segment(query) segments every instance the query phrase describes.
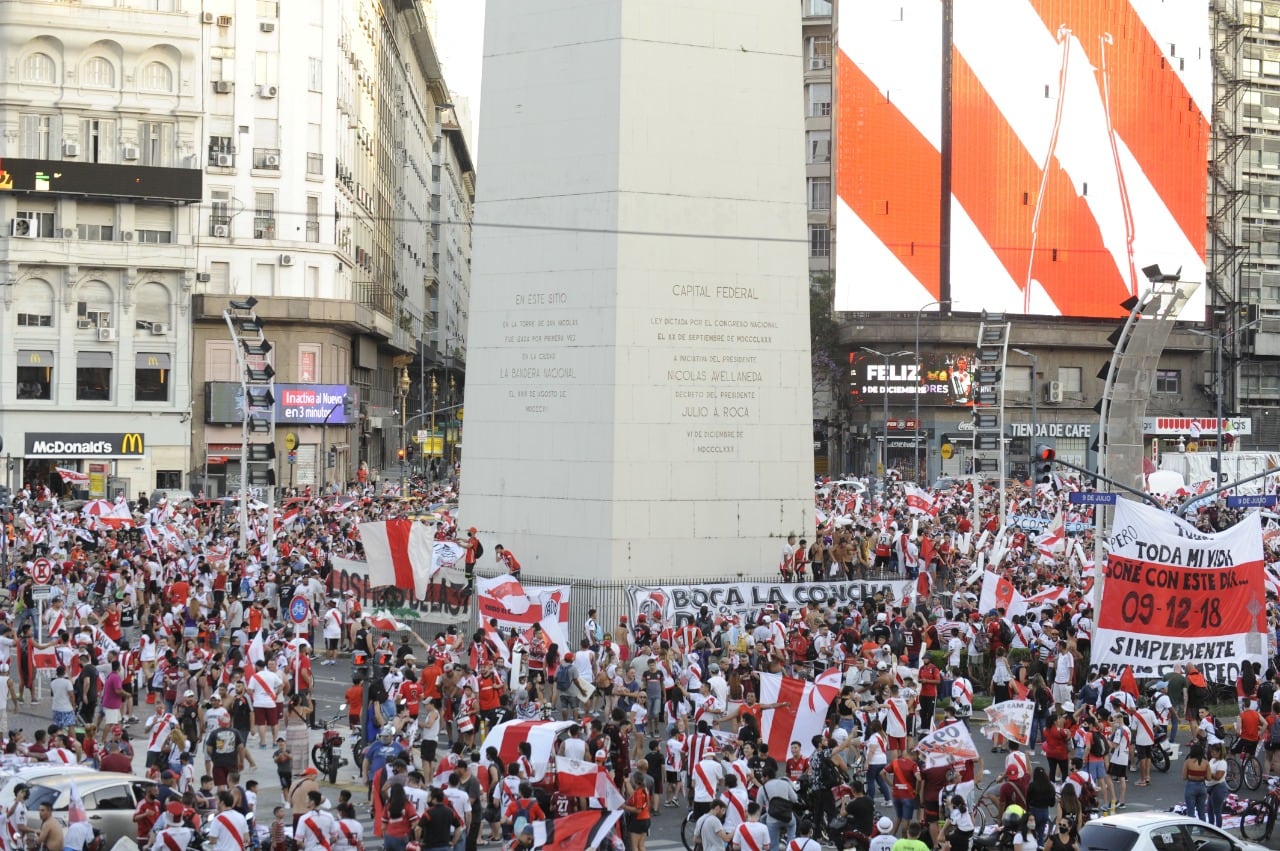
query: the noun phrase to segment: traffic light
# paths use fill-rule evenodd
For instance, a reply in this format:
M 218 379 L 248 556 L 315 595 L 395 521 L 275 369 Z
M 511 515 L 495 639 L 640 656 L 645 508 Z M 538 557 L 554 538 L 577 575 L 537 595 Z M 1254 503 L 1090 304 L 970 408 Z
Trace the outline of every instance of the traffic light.
M 355 400 L 350 394 L 344 394 L 342 403 L 343 407 L 343 417 L 348 420 L 355 414 Z
M 404 449 L 406 459 L 411 461 L 414 460 L 415 454 L 415 447 L 411 444 Z
M 403 448 L 397 450 L 398 459 L 401 461 L 404 461 L 406 456 L 406 450 Z
M 1053 466 L 1056 455 L 1055 449 L 1046 445 L 1038 445 L 1035 450 L 1034 479 L 1035 484 L 1052 484 L 1053 478 Z
M 328 451 L 328 458 L 327 465 L 330 469 L 336 467 L 337 453 L 336 448 L 330 448 Z

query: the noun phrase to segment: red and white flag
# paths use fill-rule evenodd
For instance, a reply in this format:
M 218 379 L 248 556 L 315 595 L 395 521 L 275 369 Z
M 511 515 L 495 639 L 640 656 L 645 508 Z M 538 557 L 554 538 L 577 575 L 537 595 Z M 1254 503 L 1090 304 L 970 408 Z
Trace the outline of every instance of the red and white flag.
M 1060 510 L 1053 520 L 1037 540 L 1037 548 L 1041 554 L 1051 557 L 1065 552 L 1067 543 L 1064 514 Z
M 77 485 L 87 486 L 89 483 L 89 475 L 78 471 L 60 467 L 54 468 L 62 481 L 62 482 Z
M 903 486 L 906 506 L 911 513 L 931 516 L 937 513 L 937 509 L 933 495 L 926 491 L 912 484 L 908 483 Z
M 595 762 L 573 759 L 557 755 L 555 759 L 556 771 L 556 785 L 559 792 L 570 797 L 594 797 L 597 793 L 597 779 L 601 772 Z
M 569 647 L 568 640 L 569 600 L 570 586 L 551 586 L 528 590 L 516 579 L 508 574 L 490 579 L 476 577 L 476 599 L 480 620 L 486 622 L 490 619 L 496 619 L 500 628 L 514 628 L 522 631 L 538 623 L 550 642 L 559 644 L 562 648 Z
M 490 746 L 496 748 L 503 763 L 508 765 L 520 759 L 519 745 L 526 740 L 529 744 L 531 752 L 529 758 L 534 770 L 533 783 L 543 779 L 554 754 L 554 746 L 559 733 L 576 725 L 575 721 L 510 721 L 501 723 L 492 728 L 484 739 L 480 752 L 485 754 Z M 487 760 L 482 758 L 482 764 L 487 764 Z
M 370 624 L 376 629 L 387 631 L 406 631 L 410 629 L 408 625 L 395 618 L 388 612 L 384 610 L 373 613 L 370 617 Z
M 1009 618 L 1026 613 L 1028 606 L 1026 598 L 1015 589 L 1011 581 L 1005 577 L 991 571 L 984 571 L 979 602 L 979 610 L 984 613 L 1001 608 L 1005 610 L 1004 617 Z
M 834 667 L 819 675 L 815 681 L 810 682 L 774 673 L 760 674 L 760 703 L 786 703 L 786 706 L 763 711 L 761 722 L 761 735 L 768 744 L 770 753 L 787 753 L 792 741 L 799 741 L 805 756 L 812 751 L 811 739 L 823 729 L 828 708 L 840 691 L 841 671 Z
M 423 597 L 432 576 L 433 533 L 427 525 L 407 519 L 400 519 L 360 524 L 360 534 L 368 563 L 371 587 L 395 586 L 407 590 L 412 589 L 414 600 Z

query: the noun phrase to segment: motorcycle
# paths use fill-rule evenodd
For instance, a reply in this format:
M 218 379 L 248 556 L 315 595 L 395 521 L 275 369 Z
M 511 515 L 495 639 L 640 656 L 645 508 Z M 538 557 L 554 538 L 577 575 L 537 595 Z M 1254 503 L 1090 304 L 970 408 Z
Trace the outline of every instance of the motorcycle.
M 1152 766 L 1162 773 L 1167 773 L 1170 768 L 1170 755 L 1164 744 L 1168 738 L 1168 728 L 1164 725 L 1158 725 L 1154 731 L 1155 742 L 1151 749 L 1151 760 Z
M 311 759 L 317 770 L 328 779 L 328 783 L 336 783 L 339 769 L 349 764 L 348 760 L 341 756 L 345 735 L 338 729 L 339 725 L 347 722 L 347 704 L 343 703 L 339 708 L 338 712 L 326 722 L 320 742 L 313 746 L 311 753 Z

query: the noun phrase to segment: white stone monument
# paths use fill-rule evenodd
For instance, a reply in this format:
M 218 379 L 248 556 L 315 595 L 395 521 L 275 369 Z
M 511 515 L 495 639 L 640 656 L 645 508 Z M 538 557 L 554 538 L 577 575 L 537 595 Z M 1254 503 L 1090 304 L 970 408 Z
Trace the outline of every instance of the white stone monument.
M 488 551 L 501 542 L 532 575 L 626 579 L 774 577 L 786 535 L 813 536 L 813 470 L 800 15 L 794 3 L 781 0 L 487 0 L 482 115 L 483 158 L 475 218 L 460 516 L 464 525 L 480 527 Z

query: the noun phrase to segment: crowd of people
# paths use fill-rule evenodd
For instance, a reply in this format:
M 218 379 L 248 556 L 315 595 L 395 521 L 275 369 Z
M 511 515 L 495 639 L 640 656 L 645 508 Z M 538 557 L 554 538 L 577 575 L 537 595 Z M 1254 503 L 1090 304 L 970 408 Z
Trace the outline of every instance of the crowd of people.
M 107 527 L 31 488 L 18 493 L 3 536 L 12 606 L 0 615 L 0 674 L 10 710 L 34 711 L 36 676 L 49 677 L 49 725 L 27 738 L 17 730 L 5 737 L 7 754 L 130 770 L 135 748 L 155 783 L 137 839 L 157 849 L 156 831 L 190 829 L 192 813 L 231 810 L 242 816 L 244 845 L 295 843 L 305 851 L 354 851 L 364 841 L 355 800 L 327 800 L 309 756 L 315 727 L 313 666 L 354 658 L 347 712 L 366 742 L 358 766 L 384 847 L 473 849 L 494 842 L 533 848 L 543 817 L 620 808 L 627 845 L 642 851 L 654 819 L 690 812 L 703 851 L 817 851 L 816 842 L 869 851 L 969 848 L 984 759 L 926 760 L 916 743 L 948 724 L 968 725 L 978 694 L 1035 703 L 1028 742 L 993 738 L 1000 811 L 1014 813 L 1023 843 L 1066 851 L 1090 811 L 1125 807 L 1128 783 L 1149 784 L 1152 748 L 1162 736 L 1176 742 L 1180 720 L 1192 730 L 1183 767 L 1189 812 L 1220 822 L 1221 729 L 1212 715 L 1211 686 L 1197 670 L 1175 666 L 1167 678 L 1142 690 L 1116 672 L 1090 668 L 1093 611 L 1090 514 L 1067 503 L 1066 490 L 1008 486 L 1008 515 L 1076 529 L 1050 545 L 1024 522 L 1001 529 L 994 487 L 960 482 L 925 494 L 896 482 L 876 495 L 857 489 L 819 488 L 817 528 L 788 540 L 778 567 L 786 581 L 876 577 L 911 581 L 903 598 L 877 594 L 853 603 L 701 611 L 693 618 L 636 615 L 603 625 L 593 612 L 560 644 L 536 628 L 520 633 L 496 623 L 424 637 L 375 629 L 359 597 L 333 588 L 332 558 L 360 558 L 359 523 L 402 516 L 434 517 L 438 537 L 460 540 L 471 576 L 482 548 L 477 530 L 456 528 L 444 489 L 407 499 L 360 490 L 314 498 L 303 492 L 279 510 L 255 506 L 245 551 L 237 515 L 203 505 L 137 504 L 133 523 Z M 821 734 L 771 753 L 763 719 L 792 706 L 761 701 L 763 673 L 809 680 L 835 668 L 840 681 Z M 552 755 L 594 766 L 609 781 L 591 794 L 562 792 L 555 759 L 536 764 L 528 742 L 515 760 L 484 744 L 487 733 L 511 719 L 562 721 Z M 1273 676 L 1258 670 L 1241 677 L 1240 746 L 1280 755 L 1280 713 Z M 269 756 L 289 808 L 258 828 L 255 785 L 241 776 Z M 1036 604 L 1023 615 L 978 605 L 983 562 Z M 29 567 L 41 555 L 57 564 L 52 596 L 41 620 Z M 1217 503 L 1197 513 L 1202 529 L 1222 528 L 1233 516 Z M 308 605 L 302 624 L 289 627 L 286 607 L 298 596 Z M 494 561 L 518 578 L 515 554 L 494 545 Z M 1279 632 L 1274 604 L 1269 609 L 1271 653 Z

